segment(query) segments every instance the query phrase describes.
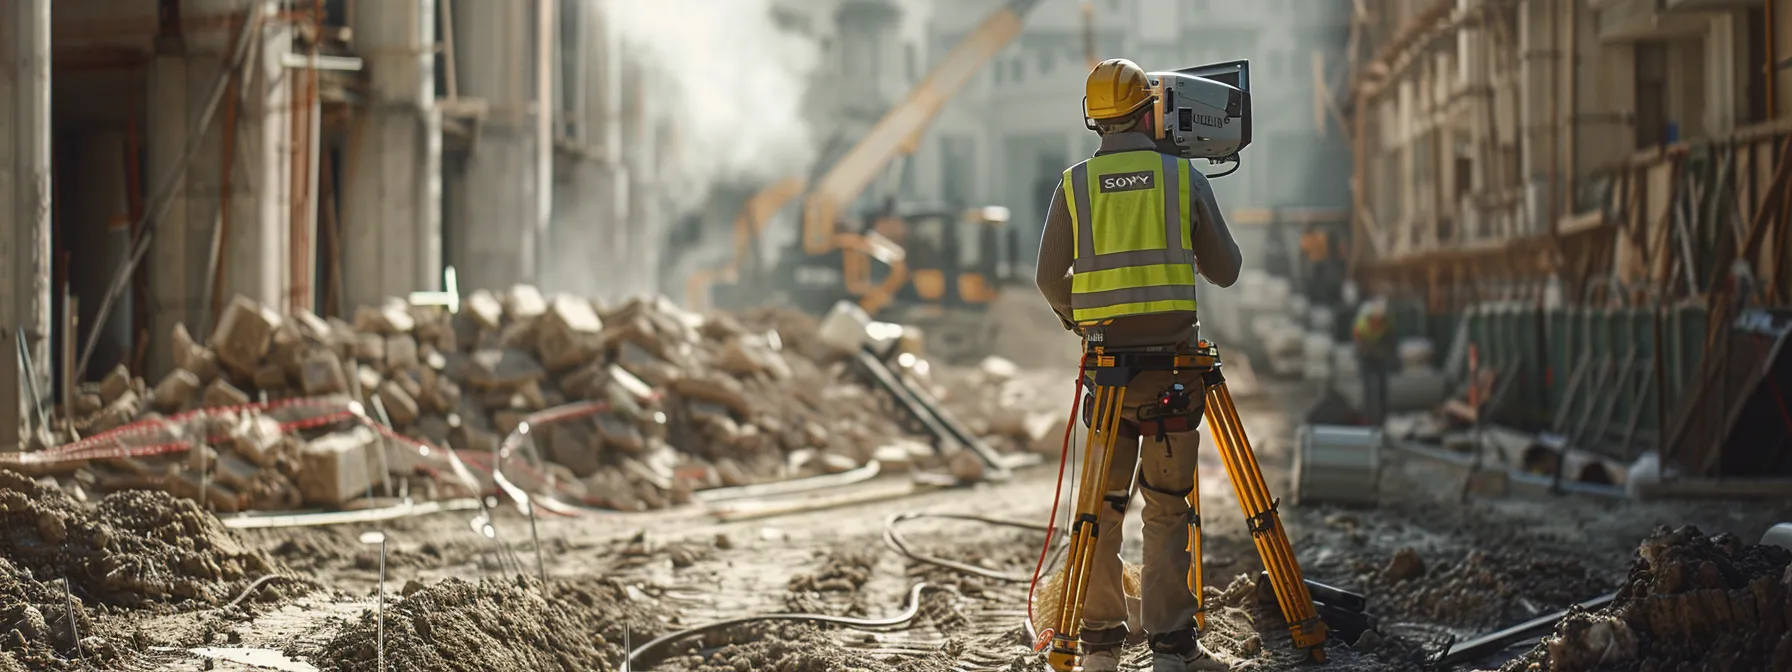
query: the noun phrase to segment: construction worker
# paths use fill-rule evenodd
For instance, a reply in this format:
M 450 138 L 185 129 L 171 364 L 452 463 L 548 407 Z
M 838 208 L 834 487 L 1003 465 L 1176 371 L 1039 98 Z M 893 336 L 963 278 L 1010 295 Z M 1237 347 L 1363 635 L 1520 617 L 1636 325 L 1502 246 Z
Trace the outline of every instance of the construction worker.
M 1363 395 L 1362 413 L 1370 423 L 1379 424 L 1386 419 L 1388 397 L 1388 378 L 1395 364 L 1396 355 L 1389 329 L 1386 302 L 1379 298 L 1372 298 L 1360 304 L 1352 331 Z
M 1170 346 L 1186 349 L 1199 342 L 1195 273 L 1224 288 L 1236 282 L 1242 260 L 1206 177 L 1188 161 L 1157 150 L 1151 93 L 1144 70 L 1128 60 L 1114 59 L 1097 64 L 1086 82 L 1085 123 L 1101 136 L 1095 156 L 1065 171 L 1049 207 L 1038 258 L 1036 283 L 1066 328 L 1087 335 L 1078 323 L 1113 320 L 1101 327 L 1107 348 Z M 1185 498 L 1195 487 L 1204 388 L 1198 373 L 1147 370 L 1128 383 L 1112 468 L 1106 475 L 1106 504 L 1098 516 L 1098 535 L 1089 577 L 1080 642 L 1085 672 L 1118 670 L 1118 653 L 1128 634 L 1122 581 L 1121 526 L 1136 474 L 1145 497 L 1141 624 L 1149 635 L 1156 672 L 1229 669 L 1200 644 L 1196 618 L 1197 601 L 1190 588 L 1189 526 L 1199 524 Z M 1184 431 L 1164 432 L 1168 418 L 1140 421 L 1139 408 L 1173 392 L 1187 395 Z

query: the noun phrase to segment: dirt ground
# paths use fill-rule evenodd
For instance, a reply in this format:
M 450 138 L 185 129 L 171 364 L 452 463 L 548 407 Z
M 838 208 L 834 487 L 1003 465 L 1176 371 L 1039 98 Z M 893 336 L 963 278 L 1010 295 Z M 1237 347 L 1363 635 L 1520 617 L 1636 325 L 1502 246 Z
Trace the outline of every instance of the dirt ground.
M 1045 670 L 1026 637 L 1028 583 L 975 576 L 911 561 L 883 544 L 884 521 L 902 511 L 969 513 L 1044 524 L 1056 468 L 1052 459 L 1009 480 L 835 508 L 728 522 L 688 510 L 536 520 L 540 546 L 531 543 L 531 522 L 507 505 L 495 511 L 488 538 L 468 513 L 439 514 L 385 524 L 230 532 L 184 502 L 132 494 L 87 504 L 18 476 L 0 475 L 0 670 L 377 670 L 437 672 L 484 670 L 618 670 L 625 650 L 669 632 L 744 616 L 791 611 L 875 620 L 902 614 L 915 583 L 925 582 L 914 619 L 894 628 L 823 627 L 794 621 L 757 621 L 718 628 L 659 647 L 632 669 L 723 671 L 772 670 Z M 1769 669 L 1792 662 L 1791 614 L 1771 615 L 1792 588 L 1788 554 L 1748 547 L 1773 522 L 1792 519 L 1792 501 L 1637 503 L 1537 494 L 1457 504 L 1460 476 L 1428 463 L 1396 458 L 1383 475 L 1381 505 L 1364 509 L 1282 506 L 1283 520 L 1308 578 L 1364 593 L 1382 626 L 1355 646 L 1334 645 L 1328 670 L 1417 670 L 1445 644 L 1621 589 L 1619 602 L 1603 612 L 1574 615 L 1541 643 L 1534 639 L 1460 669 Z M 1277 613 L 1258 599 L 1252 579 L 1261 566 L 1216 453 L 1203 451 L 1200 484 L 1206 529 L 1205 578 L 1216 604 L 1204 642 L 1242 670 L 1305 670 Z M 923 518 L 901 528 L 915 550 L 1013 574 L 1031 573 L 1043 534 L 964 521 Z M 1268 384 L 1264 393 L 1238 402 L 1273 493 L 1286 497 L 1294 418 L 1311 399 L 1301 385 Z M 1769 667 L 1722 667 L 1693 653 L 1693 644 L 1720 636 L 1728 660 L 1759 661 Z M 1140 551 L 1136 513 L 1122 553 L 1136 561 Z M 1041 385 L 1062 386 L 1067 374 L 1034 371 Z M 1763 629 L 1747 637 L 1740 615 L 1758 616 Z M 385 533 L 385 552 L 363 540 L 371 530 Z M 1696 628 L 1689 618 L 1722 612 Z

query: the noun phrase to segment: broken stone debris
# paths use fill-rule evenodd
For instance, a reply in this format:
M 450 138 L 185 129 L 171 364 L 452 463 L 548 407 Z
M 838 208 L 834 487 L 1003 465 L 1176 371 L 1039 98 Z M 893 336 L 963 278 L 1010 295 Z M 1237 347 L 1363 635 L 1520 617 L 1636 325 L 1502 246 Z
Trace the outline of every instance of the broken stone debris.
M 571 295 L 544 296 L 533 287 L 519 286 L 506 292 L 474 291 L 459 314 L 395 300 L 357 310 L 352 323 L 299 311 L 285 316 L 240 295 L 229 304 L 207 344 L 197 343 L 182 325 L 172 332 L 175 367 L 152 388 L 120 367 L 83 393 L 71 425 L 85 437 L 138 420 L 214 408 L 215 427 L 167 427 L 154 439 L 220 439 L 214 460 L 147 457 L 101 460 L 89 465 L 102 486 L 124 482 L 203 494 L 225 512 L 276 505 L 343 506 L 392 481 L 394 491 L 439 490 L 440 479 L 415 476 L 453 471 L 448 448 L 474 469 L 458 486 L 490 488 L 490 457 L 502 438 L 532 413 L 576 401 L 606 402 L 603 412 L 532 426 L 530 442 L 552 469 L 512 460 L 505 474 L 590 503 L 633 510 L 685 501 L 693 490 L 848 471 L 881 454 L 893 467 L 949 470 L 962 481 L 979 480 L 983 470 L 967 455 L 947 463 L 897 423 L 888 403 L 851 376 L 844 351 L 826 341 L 815 319 L 792 311 L 769 309 L 738 315 L 695 315 L 662 298 L 635 299 L 612 309 Z M 266 431 L 276 413 L 234 408 L 253 401 L 328 396 L 363 402 L 370 416 L 381 407 L 398 433 L 430 444 L 418 447 L 340 422 L 270 439 Z M 1007 419 L 979 424 L 997 434 L 1034 437 L 1051 424 Z M 243 472 L 245 464 L 270 473 Z
M 1733 535 L 1707 536 L 1693 526 L 1670 529 L 1663 525 L 1641 544 L 1627 580 L 1611 605 L 1596 611 L 1575 610 L 1528 654 L 1501 667 L 1502 672 L 1580 672 L 1598 669 L 1669 670 L 1792 670 L 1792 551 L 1768 545 L 1746 545 Z

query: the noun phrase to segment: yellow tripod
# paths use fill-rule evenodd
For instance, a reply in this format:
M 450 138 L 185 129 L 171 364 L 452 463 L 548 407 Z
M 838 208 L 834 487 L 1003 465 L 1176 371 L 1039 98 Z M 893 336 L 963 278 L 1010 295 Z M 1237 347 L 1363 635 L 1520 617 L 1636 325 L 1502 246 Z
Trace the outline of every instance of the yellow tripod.
M 1089 428 L 1083 454 L 1085 475 L 1079 487 L 1070 532 L 1068 552 L 1048 661 L 1057 672 L 1070 672 L 1080 660 L 1079 637 L 1091 562 L 1099 530 L 1097 514 L 1116 447 L 1127 386 L 1141 371 L 1201 372 L 1205 389 L 1204 419 L 1209 425 L 1296 647 L 1307 650 L 1313 662 L 1324 662 L 1327 627 L 1321 620 L 1285 532 L 1226 385 L 1217 348 L 1202 340 L 1191 354 L 1167 348 L 1118 349 L 1102 347 L 1099 332 L 1091 332 L 1086 346 L 1085 369 L 1092 380 L 1093 407 L 1087 415 Z M 1188 583 L 1199 608 L 1203 602 L 1198 479 L 1186 498 L 1191 509 L 1189 550 L 1192 555 Z M 1197 623 L 1205 628 L 1205 609 L 1197 611 Z

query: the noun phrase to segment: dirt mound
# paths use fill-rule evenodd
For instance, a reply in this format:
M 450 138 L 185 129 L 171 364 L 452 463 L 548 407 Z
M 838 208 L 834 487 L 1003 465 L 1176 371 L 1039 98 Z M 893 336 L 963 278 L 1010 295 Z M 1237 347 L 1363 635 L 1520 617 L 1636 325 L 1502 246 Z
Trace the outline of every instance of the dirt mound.
M 1525 656 L 1502 667 L 1502 672 L 1576 672 L 1609 669 L 1653 671 L 1779 670 L 1792 668 L 1792 553 L 1773 546 L 1746 545 L 1729 533 L 1708 538 L 1694 526 L 1670 530 L 1660 526 L 1640 547 L 1627 581 L 1613 604 L 1596 612 L 1576 611 L 1557 626 L 1556 631 Z
M 1386 619 L 1427 621 L 1472 630 L 1490 629 L 1534 617 L 1539 613 L 1559 609 L 1610 591 L 1614 586 L 1574 559 L 1558 559 L 1511 552 L 1472 550 L 1457 560 L 1423 559 L 1410 549 L 1403 549 L 1383 567 L 1369 569 L 1359 577 L 1371 598 L 1373 612 Z
M 211 606 L 230 599 L 248 580 L 275 570 L 272 561 L 260 552 L 244 548 L 217 520 L 189 500 L 178 499 L 164 492 L 130 491 L 111 494 L 90 510 L 57 488 L 47 487 L 16 473 L 0 470 L 0 557 L 41 580 L 68 577 L 76 595 L 91 602 L 137 608 L 163 603 L 192 601 Z
M 427 587 L 407 586 L 408 595 L 388 605 L 385 614 L 385 656 L 388 669 L 422 672 L 482 672 L 488 670 L 616 670 L 624 655 L 622 647 L 625 628 L 636 645 L 660 634 L 664 621 L 659 606 L 634 600 L 622 584 L 606 580 L 582 579 L 551 582 L 551 596 L 543 597 L 530 579 L 511 584 L 448 579 Z M 329 643 L 321 657 L 325 667 L 346 672 L 378 668 L 378 624 L 371 608 Z

